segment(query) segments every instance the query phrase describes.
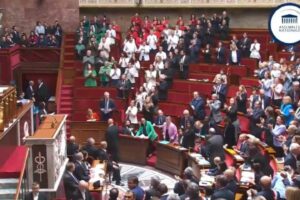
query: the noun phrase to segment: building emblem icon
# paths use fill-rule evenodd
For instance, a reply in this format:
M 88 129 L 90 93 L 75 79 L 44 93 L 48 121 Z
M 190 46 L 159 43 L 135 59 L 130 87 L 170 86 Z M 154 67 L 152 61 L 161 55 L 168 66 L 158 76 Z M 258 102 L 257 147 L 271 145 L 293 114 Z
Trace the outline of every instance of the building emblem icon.
M 45 172 L 46 173 L 45 167 L 44 164 L 46 160 L 46 158 L 40 154 L 42 153 L 40 152 L 37 154 L 39 155 L 34 158 L 34 162 L 36 163 L 36 171 L 35 169 L 34 173 L 39 174 L 40 180 L 41 183 L 42 181 L 42 176 Z
M 300 6 L 299 4 L 291 3 L 285 3 L 275 8 L 271 14 L 269 20 L 269 30 L 274 40 L 285 45 L 292 45 L 296 44 L 300 42 Z
M 284 15 L 280 18 L 282 18 L 282 24 L 297 24 L 298 22 L 298 16 L 290 14 L 286 14 L 288 15 Z

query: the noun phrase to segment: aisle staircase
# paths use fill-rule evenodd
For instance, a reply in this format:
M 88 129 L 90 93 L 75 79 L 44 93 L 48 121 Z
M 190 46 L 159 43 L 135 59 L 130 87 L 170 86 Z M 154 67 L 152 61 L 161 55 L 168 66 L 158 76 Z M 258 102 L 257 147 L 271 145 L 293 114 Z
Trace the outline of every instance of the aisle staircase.
M 57 94 L 58 98 L 57 105 L 57 112 L 62 114 L 66 114 L 68 115 L 67 120 L 67 132 L 69 135 L 70 131 L 70 121 L 72 120 L 73 98 L 73 86 L 74 78 L 76 70 L 75 65 L 75 51 L 74 53 L 75 45 L 75 37 L 74 33 L 67 33 L 64 37 L 62 48 L 61 53 L 62 51 L 61 57 L 59 73 L 57 84 Z
M 17 190 L 16 190 L 18 183 L 18 179 L 16 178 L 3 178 L 1 179 L 0 180 L 0 199 L 3 200 L 14 200 L 15 195 Z

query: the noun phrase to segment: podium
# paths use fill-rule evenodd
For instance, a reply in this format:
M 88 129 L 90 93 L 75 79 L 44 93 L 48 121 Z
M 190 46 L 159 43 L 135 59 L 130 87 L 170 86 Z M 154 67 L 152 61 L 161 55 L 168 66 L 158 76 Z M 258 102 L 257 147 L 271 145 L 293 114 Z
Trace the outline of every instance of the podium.
M 38 182 L 40 185 L 41 191 L 48 192 L 56 192 L 57 189 L 61 181 L 66 165 L 68 161 L 66 150 L 66 121 L 67 115 L 48 115 L 33 136 L 27 137 L 25 143 L 27 147 L 28 145 L 30 151 L 29 155 L 28 166 L 28 180 L 30 185 L 34 182 Z

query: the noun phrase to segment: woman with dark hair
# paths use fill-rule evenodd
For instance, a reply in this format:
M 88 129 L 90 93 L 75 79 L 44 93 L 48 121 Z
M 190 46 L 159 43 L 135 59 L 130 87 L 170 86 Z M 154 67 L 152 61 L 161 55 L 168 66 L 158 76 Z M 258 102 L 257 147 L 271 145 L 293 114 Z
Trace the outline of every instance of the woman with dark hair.
M 244 85 L 240 85 L 239 88 L 238 92 L 236 94 L 237 108 L 238 112 L 241 112 L 245 114 L 247 113 L 247 93 L 246 89 Z
M 224 121 L 225 121 L 224 136 L 224 144 L 227 144 L 228 149 L 229 148 L 233 148 L 231 147 L 236 145 L 236 143 L 235 128 L 230 118 L 226 117 Z

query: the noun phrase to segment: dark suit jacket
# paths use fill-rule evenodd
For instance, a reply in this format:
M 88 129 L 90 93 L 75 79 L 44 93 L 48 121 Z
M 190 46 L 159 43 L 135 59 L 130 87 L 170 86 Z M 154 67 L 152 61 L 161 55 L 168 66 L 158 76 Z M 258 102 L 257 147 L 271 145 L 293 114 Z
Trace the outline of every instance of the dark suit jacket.
M 195 117 L 198 119 L 203 120 L 205 116 L 205 106 L 206 104 L 203 98 L 199 97 L 200 98 L 195 99 L 194 98 L 190 104 L 194 106 Z
M 211 200 L 215 200 L 221 198 L 228 200 L 234 200 L 234 193 L 225 187 L 225 188 L 216 189 L 211 197 Z
M 217 63 L 220 64 L 225 64 L 226 62 L 226 51 L 224 47 L 222 47 L 219 49 L 221 50 L 217 52 Z
M 297 161 L 295 157 L 290 153 L 289 153 L 285 156 L 284 161 L 284 165 L 290 165 L 295 171 L 297 168 Z
M 112 155 L 112 160 L 118 162 L 119 160 L 119 155 L 118 157 L 119 151 L 119 141 L 118 137 L 119 135 L 119 131 L 117 126 L 113 125 L 113 126 L 108 127 L 105 135 L 107 143 L 107 152 Z
M 77 144 L 68 142 L 67 145 L 67 155 L 71 155 L 69 156 L 73 155 L 79 151 L 79 145 Z
M 211 136 L 207 141 L 206 147 L 206 152 L 209 158 L 209 162 L 210 161 L 212 165 L 213 163 L 214 158 L 219 156 L 222 159 L 220 160 L 224 160 L 225 159 L 225 155 L 223 147 L 223 137 L 220 135 L 214 134 L 216 135 Z
M 115 109 L 115 104 L 113 100 L 109 99 L 108 105 L 108 109 L 109 108 L 113 110 Z M 105 99 L 101 100 L 99 105 L 100 109 L 104 109 L 105 107 L 105 100 L 103 100 Z
M 77 179 L 76 181 L 69 173 L 70 172 L 65 172 L 63 179 L 65 192 L 66 194 L 66 199 L 69 200 L 74 200 L 75 196 L 75 193 L 78 188 L 79 183 Z
M 262 196 L 266 198 L 266 200 L 274 200 L 275 198 L 274 199 L 275 196 L 273 190 L 269 189 L 265 189 L 267 190 L 263 190 L 257 193 L 257 196 Z
M 166 116 L 162 115 L 164 116 L 157 116 L 154 120 L 154 124 L 157 125 L 163 125 L 166 120 Z
M 87 144 L 80 149 L 87 151 L 89 155 L 90 156 L 91 156 L 96 159 L 97 157 L 97 148 L 94 146 L 92 146 L 88 144 Z
M 76 161 L 75 162 L 75 169 L 74 173 L 73 173 L 75 177 L 79 180 L 83 180 L 88 182 L 90 178 L 89 179 L 88 169 L 86 169 L 84 165 L 82 164 L 84 163 L 80 163 Z
M 188 116 L 188 118 L 185 118 L 183 115 L 180 119 L 180 128 L 186 128 L 186 124 L 189 123 L 192 127 L 194 124 L 194 117 L 192 116 Z
M 160 100 L 165 100 L 167 99 L 168 91 L 168 85 L 167 81 L 163 80 L 164 81 L 160 81 L 160 84 L 158 88 L 158 96 Z
M 38 200 L 48 200 L 47 196 L 45 196 L 47 195 L 41 192 L 39 192 Z M 33 194 L 31 191 L 30 193 L 26 195 L 25 200 L 33 200 Z
M 38 86 L 36 97 L 37 102 L 42 102 L 43 100 L 46 104 L 50 96 L 47 88 L 45 84 L 43 83 L 40 87 L 40 89 Z
M 183 132 L 181 147 L 182 146 L 186 148 L 193 148 L 195 143 L 195 133 L 193 129 L 190 129 Z
M 28 99 L 32 99 L 33 98 L 35 94 L 34 90 L 32 87 L 33 90 L 31 90 L 31 88 L 29 86 L 26 88 L 25 94 L 25 98 Z
M 120 90 L 129 90 L 131 88 L 131 84 L 129 80 L 124 80 L 126 81 L 120 80 L 119 80 L 117 84 L 117 88 Z

